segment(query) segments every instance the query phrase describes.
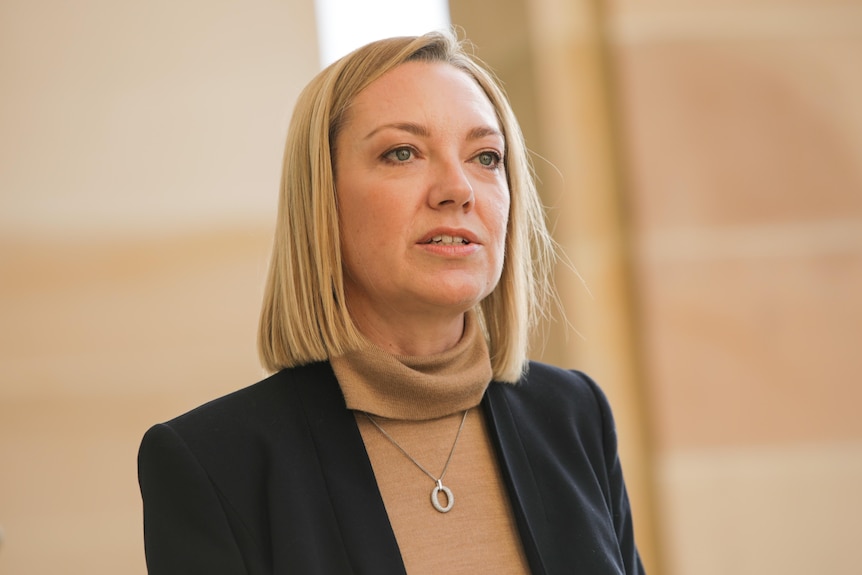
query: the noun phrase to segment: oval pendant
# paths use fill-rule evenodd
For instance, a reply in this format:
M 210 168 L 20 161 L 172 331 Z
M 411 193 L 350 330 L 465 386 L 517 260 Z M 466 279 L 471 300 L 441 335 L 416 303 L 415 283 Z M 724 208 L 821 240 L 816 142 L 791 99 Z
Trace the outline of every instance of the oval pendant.
M 432 490 L 431 499 L 432 504 L 436 510 L 442 513 L 445 513 L 451 510 L 454 504 L 454 496 L 451 490 L 447 487 L 443 485 L 441 480 L 438 480 L 434 489 Z M 446 494 L 447 502 L 445 507 L 440 504 L 439 498 L 439 494 L 441 491 Z

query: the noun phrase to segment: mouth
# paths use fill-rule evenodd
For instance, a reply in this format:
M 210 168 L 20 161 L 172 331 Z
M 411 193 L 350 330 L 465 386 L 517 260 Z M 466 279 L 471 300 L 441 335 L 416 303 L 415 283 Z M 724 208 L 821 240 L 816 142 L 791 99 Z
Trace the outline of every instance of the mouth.
M 468 239 L 460 236 L 454 236 L 442 234 L 431 237 L 426 243 L 430 245 L 467 245 L 471 243 Z

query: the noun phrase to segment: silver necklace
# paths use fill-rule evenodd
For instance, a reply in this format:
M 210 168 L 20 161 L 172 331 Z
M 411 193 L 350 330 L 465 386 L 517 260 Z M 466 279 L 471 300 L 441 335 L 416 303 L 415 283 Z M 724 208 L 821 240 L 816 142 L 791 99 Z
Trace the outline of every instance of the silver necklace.
M 415 459 L 393 438 L 387 433 L 369 413 L 363 412 L 369 421 L 397 448 L 421 470 L 435 482 L 435 486 L 431 493 L 431 503 L 436 510 L 442 513 L 446 513 L 451 510 L 454 504 L 454 496 L 451 490 L 442 483 L 444 477 L 451 461 L 458 441 L 465 424 L 469 408 L 464 413 L 457 433 L 448 457 L 441 474 L 439 478 L 436 477 L 425 468 Z M 440 491 L 446 495 L 447 503 L 445 506 L 441 505 L 439 498 Z

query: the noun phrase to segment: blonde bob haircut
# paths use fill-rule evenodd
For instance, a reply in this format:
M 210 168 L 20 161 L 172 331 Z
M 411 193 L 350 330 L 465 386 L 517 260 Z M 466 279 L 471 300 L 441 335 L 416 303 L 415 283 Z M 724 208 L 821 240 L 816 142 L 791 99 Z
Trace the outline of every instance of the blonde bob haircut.
M 417 37 L 400 37 L 373 42 L 336 61 L 317 75 L 301 93 L 296 104 L 287 135 L 273 249 L 259 324 L 258 345 L 262 364 L 269 372 L 326 359 L 369 345 L 350 316 L 345 301 L 333 159 L 335 142 L 352 101 L 364 88 L 397 66 L 412 61 L 448 63 L 472 77 L 484 91 L 496 112 L 506 144 L 504 162 L 510 194 L 510 205 L 502 276 L 493 292 L 477 305 L 477 313 L 488 343 L 494 376 L 498 381 L 517 382 L 525 368 L 529 333 L 552 294 L 549 276 L 554 254 L 521 131 L 505 95 L 495 78 L 479 61 L 465 51 L 464 44 L 450 32 L 435 32 Z

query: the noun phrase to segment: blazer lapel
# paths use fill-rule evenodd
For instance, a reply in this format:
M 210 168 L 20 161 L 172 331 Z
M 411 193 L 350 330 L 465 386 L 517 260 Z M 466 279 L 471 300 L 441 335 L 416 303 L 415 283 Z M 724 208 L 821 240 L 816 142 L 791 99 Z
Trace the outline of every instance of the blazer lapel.
M 509 494 L 525 553 L 533 575 L 545 575 L 547 571 L 541 554 L 540 545 L 543 530 L 547 528 L 541 518 L 545 516 L 542 499 L 522 439 L 519 435 L 515 419 L 507 403 L 503 388 L 504 384 L 491 382 L 482 402 L 489 431 Z
M 302 387 L 302 399 L 334 513 L 345 547 L 355 572 L 359 574 L 406 574 L 401 555 L 384 506 L 368 456 L 352 411 L 347 409 L 339 385 L 328 363 L 321 363 L 315 374 Z

